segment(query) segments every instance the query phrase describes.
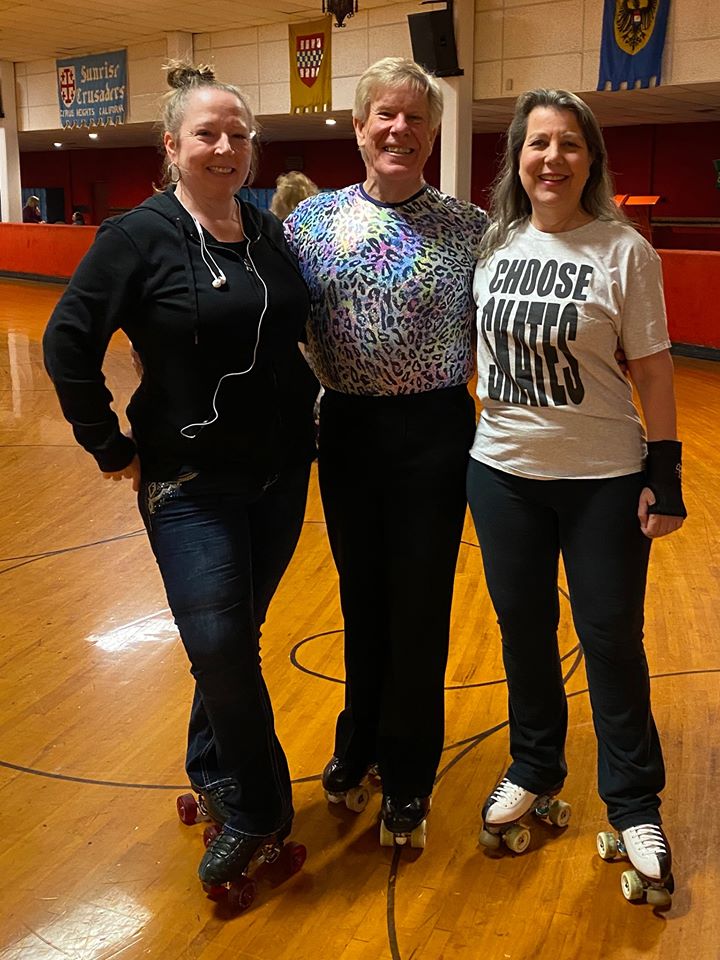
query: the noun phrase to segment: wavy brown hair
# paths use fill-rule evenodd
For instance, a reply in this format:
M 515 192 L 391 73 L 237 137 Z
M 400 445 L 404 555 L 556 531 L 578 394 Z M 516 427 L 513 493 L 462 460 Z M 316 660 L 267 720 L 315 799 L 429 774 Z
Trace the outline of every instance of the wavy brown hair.
M 618 208 L 613 199 L 614 187 L 608 165 L 607 153 L 598 121 L 586 103 L 569 91 L 540 88 L 523 93 L 516 101 L 515 112 L 506 136 L 506 146 L 502 167 L 491 188 L 490 214 L 492 222 L 483 239 L 480 250 L 480 260 L 486 259 L 506 243 L 512 230 L 529 218 L 532 211 L 530 200 L 521 183 L 519 172 L 519 157 L 527 134 L 528 116 L 537 107 L 569 111 L 575 115 L 591 156 L 590 172 L 580 199 L 581 206 L 586 213 L 599 219 L 627 222 L 627 218 Z

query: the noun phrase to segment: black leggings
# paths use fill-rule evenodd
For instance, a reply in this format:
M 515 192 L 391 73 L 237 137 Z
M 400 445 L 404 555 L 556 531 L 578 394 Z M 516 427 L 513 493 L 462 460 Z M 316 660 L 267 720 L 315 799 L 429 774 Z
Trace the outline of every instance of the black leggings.
M 650 542 L 641 532 L 636 512 L 644 474 L 594 480 L 532 480 L 504 473 L 471 459 L 468 474 L 468 497 L 482 551 L 486 580 L 502 633 L 503 655 L 509 690 L 511 780 L 535 793 L 563 784 L 567 770 L 563 753 L 567 727 L 567 707 L 557 640 L 559 615 L 558 560 L 563 555 L 574 625 L 584 652 L 594 726 L 598 741 L 598 788 L 616 830 L 643 823 L 660 823 L 659 797 L 665 778 L 661 747 L 650 707 L 649 673 L 643 643 L 644 599 Z

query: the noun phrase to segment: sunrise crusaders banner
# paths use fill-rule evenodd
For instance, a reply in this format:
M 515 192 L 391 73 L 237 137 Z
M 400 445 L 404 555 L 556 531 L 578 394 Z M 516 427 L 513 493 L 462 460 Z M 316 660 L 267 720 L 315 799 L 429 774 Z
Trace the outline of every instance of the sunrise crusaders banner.
M 56 61 L 58 91 L 61 127 L 94 126 L 125 123 L 127 92 L 127 62 L 125 49 L 98 55 L 65 59 Z
M 289 24 L 291 113 L 316 112 L 331 111 L 331 30 L 332 18 L 328 16 L 319 20 L 298 24 Z
M 660 85 L 663 53 L 670 0 L 645 0 L 639 3 L 635 0 L 605 0 L 598 90 L 612 89 L 617 90 L 626 85 L 627 89 Z

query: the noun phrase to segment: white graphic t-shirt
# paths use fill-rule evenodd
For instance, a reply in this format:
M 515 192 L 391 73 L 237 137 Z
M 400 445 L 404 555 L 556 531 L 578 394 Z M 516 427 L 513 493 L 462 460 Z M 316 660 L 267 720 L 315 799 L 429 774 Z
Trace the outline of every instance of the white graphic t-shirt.
M 644 357 L 669 348 L 660 259 L 633 227 L 619 222 L 595 220 L 585 226 L 562 233 L 542 233 L 526 221 L 512 233 L 506 245 L 476 267 L 474 282 L 478 337 L 478 392 L 483 408 L 471 454 L 477 460 L 510 474 L 539 479 L 616 477 L 640 471 L 645 453 L 644 434 L 630 385 L 613 357 L 619 342 L 629 360 Z

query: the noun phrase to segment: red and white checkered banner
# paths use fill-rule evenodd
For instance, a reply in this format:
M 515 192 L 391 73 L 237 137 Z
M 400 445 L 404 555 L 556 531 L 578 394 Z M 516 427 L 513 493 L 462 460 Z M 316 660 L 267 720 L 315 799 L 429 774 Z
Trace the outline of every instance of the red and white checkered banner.
M 332 22 L 331 17 L 327 16 L 320 20 L 298 24 L 289 24 L 290 79 L 291 113 L 311 112 L 323 112 L 331 110 L 331 50 Z

